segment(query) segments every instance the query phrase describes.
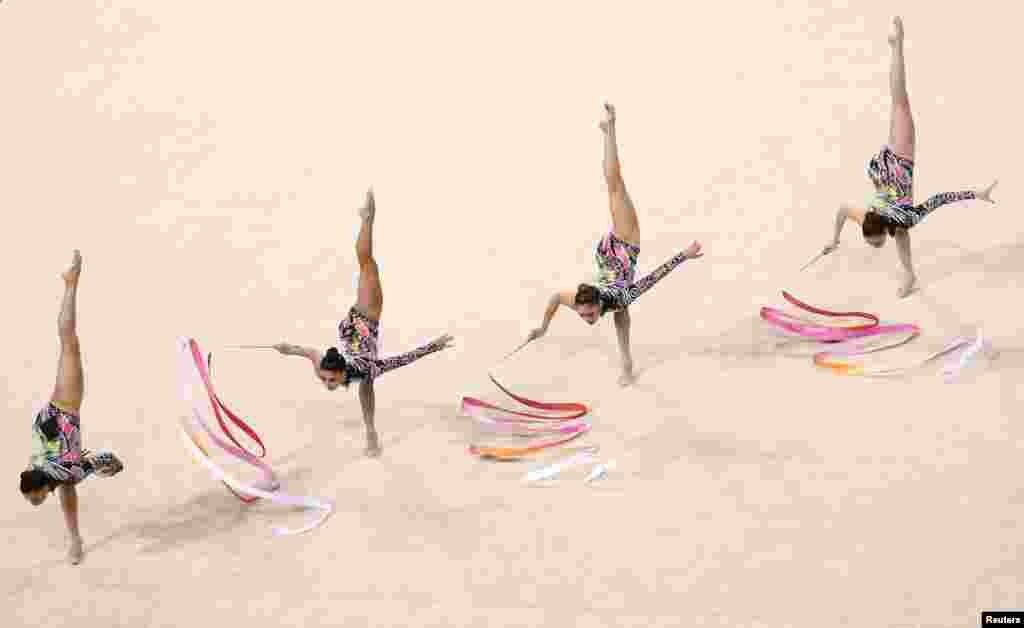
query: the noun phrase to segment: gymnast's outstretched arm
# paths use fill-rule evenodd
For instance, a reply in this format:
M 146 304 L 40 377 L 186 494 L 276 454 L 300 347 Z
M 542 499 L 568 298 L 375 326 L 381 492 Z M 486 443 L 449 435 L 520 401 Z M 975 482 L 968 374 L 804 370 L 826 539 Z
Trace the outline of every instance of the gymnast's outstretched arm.
M 841 234 L 846 222 L 850 221 L 858 224 L 862 224 L 867 213 L 866 209 L 844 204 L 838 208 L 835 218 L 833 240 L 823 249 L 823 254 L 828 254 L 832 252 L 839 246 Z
M 409 352 L 385 358 L 374 359 L 370 361 L 373 373 L 371 379 L 390 371 L 407 365 L 428 355 L 454 346 L 454 338 L 447 333 L 435 340 Z
M 283 355 L 300 356 L 305 358 L 311 361 L 314 371 L 318 371 L 322 356 L 321 352 L 317 349 L 281 342 L 272 347 Z
M 914 209 L 916 214 L 923 217 L 944 205 L 967 200 L 979 199 L 990 203 L 994 203 L 991 197 L 991 193 L 997 182 L 995 182 L 987 188 L 983 190 L 968 190 L 957 192 L 950 192 L 937 194 L 932 196 L 925 201 L 917 205 Z
M 532 330 L 528 336 L 527 342 L 531 342 L 545 335 L 552 320 L 561 306 L 570 307 L 574 304 L 575 298 L 575 291 L 561 291 L 552 295 L 547 302 L 540 327 Z
M 623 300 L 622 306 L 627 307 L 638 299 L 641 295 L 649 290 L 657 283 L 683 262 L 688 259 L 696 259 L 703 256 L 701 243 L 694 242 L 685 250 L 677 254 L 645 276 L 635 282 L 627 288 L 627 293 Z

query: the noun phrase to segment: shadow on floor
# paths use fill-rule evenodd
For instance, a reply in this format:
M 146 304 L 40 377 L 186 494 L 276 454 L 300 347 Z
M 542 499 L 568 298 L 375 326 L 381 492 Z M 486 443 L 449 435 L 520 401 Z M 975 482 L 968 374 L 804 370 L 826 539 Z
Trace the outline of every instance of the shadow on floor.
M 182 503 L 174 505 L 150 517 L 149 521 L 123 526 L 95 543 L 87 544 L 87 552 L 91 552 L 125 539 L 136 539 L 141 540 L 146 544 L 138 551 L 143 554 L 159 554 L 186 544 L 198 542 L 232 530 L 246 521 L 252 508 L 261 503 L 244 504 L 223 485 L 215 484 L 213 488 Z M 301 467 L 277 475 L 285 491 L 290 484 L 300 483 L 310 475 L 309 468 Z M 274 462 L 279 463 L 292 458 L 301 452 L 294 452 Z M 266 512 L 260 512 L 261 517 L 273 516 Z
M 981 271 L 987 274 L 1019 274 L 1024 272 L 1024 243 L 1001 244 L 979 251 L 967 251 L 956 243 L 947 242 L 940 245 L 958 250 L 960 254 L 935 261 L 920 268 L 918 273 L 922 278 L 924 283 L 933 283 L 950 277 L 960 271 Z
M 774 331 L 755 314 L 742 319 L 733 326 L 712 336 L 693 336 L 681 338 L 671 344 L 635 345 L 633 349 L 634 360 L 641 365 L 637 372 L 638 379 L 648 372 L 685 357 L 716 359 L 720 362 L 729 361 L 730 367 L 763 366 L 764 361 L 778 358 L 799 359 L 808 359 L 821 349 L 821 344 L 813 341 L 785 336 Z

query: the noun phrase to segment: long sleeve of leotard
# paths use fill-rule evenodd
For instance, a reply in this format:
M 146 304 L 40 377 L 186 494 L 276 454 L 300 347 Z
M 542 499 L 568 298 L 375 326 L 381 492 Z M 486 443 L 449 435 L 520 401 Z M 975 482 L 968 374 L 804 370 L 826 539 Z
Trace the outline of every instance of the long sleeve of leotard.
M 934 195 L 922 203 L 918 204 L 914 209 L 916 213 L 923 217 L 938 208 L 944 205 L 965 200 L 977 198 L 975 191 L 962 191 L 960 192 L 949 192 Z
M 644 293 L 649 290 L 657 283 L 687 259 L 685 252 L 680 252 L 658 267 L 640 279 L 628 286 L 623 305 L 627 306 L 635 301 Z
M 374 379 L 388 372 L 409 364 L 425 356 L 443 349 L 444 345 L 438 341 L 434 341 L 411 351 L 397 355 L 384 358 L 372 359 L 359 358 L 350 360 L 356 370 L 370 379 Z
M 411 351 L 398 355 L 376 360 L 374 360 L 381 374 L 407 365 L 425 356 L 443 349 L 444 345 L 438 341 L 434 341 Z
M 60 463 L 47 460 L 33 465 L 40 469 L 56 483 L 61 484 L 77 484 L 87 478 L 95 472 L 94 466 L 88 460 L 82 460 L 74 462 L 62 462 Z

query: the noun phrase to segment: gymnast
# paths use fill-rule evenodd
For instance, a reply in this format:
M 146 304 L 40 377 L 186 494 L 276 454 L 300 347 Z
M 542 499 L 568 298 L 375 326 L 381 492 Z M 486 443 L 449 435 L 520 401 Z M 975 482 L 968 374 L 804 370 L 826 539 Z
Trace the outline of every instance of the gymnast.
M 79 529 L 77 483 L 94 474 L 105 477 L 113 476 L 123 470 L 123 463 L 110 451 L 91 452 L 82 450 L 80 411 L 84 394 L 84 375 L 79 340 L 76 327 L 76 310 L 77 292 L 82 263 L 80 252 L 75 250 L 70 268 L 63 275 L 65 289 L 58 321 L 60 352 L 55 388 L 46 406 L 33 419 L 33 451 L 28 468 L 20 475 L 20 492 L 34 506 L 40 506 L 54 490 L 58 491 L 66 525 L 70 536 L 68 559 L 71 564 L 79 564 L 85 554 Z
M 912 293 L 916 286 L 916 276 L 912 262 L 909 230 L 941 205 L 977 198 L 993 204 L 991 193 L 997 182 L 982 190 L 971 190 L 938 194 L 914 206 L 912 189 L 915 152 L 915 128 L 907 92 L 904 59 L 904 33 L 902 19 L 897 16 L 893 22 L 893 30 L 888 39 L 892 51 L 890 77 L 891 111 L 889 141 L 868 163 L 867 172 L 876 190 L 864 209 L 856 204 L 841 204 L 836 216 L 833 241 L 824 247 L 822 255 L 830 254 L 839 247 L 841 233 L 846 221 L 859 222 L 864 239 L 872 246 L 878 249 L 885 244 L 887 234 L 894 239 L 906 275 L 897 295 L 902 298 Z
M 608 312 L 612 311 L 621 355 L 622 374 L 619 380 L 620 385 L 626 386 L 634 382 L 633 365 L 629 338 L 630 330 L 629 307 L 636 299 L 687 259 L 696 259 L 703 255 L 700 242 L 695 242 L 641 279 L 634 280 L 639 251 L 640 233 L 638 217 L 622 177 L 616 138 L 616 113 L 613 105 L 605 103 L 605 120 L 598 124 L 604 135 L 604 152 L 603 167 L 609 197 L 612 228 L 597 245 L 595 255 L 597 270 L 596 280 L 593 284 L 581 283 L 576 288 L 555 293 L 548 301 L 541 326 L 531 331 L 527 339 L 528 343 L 545 335 L 555 314 L 563 306 L 572 309 L 586 322 L 593 325 Z
M 357 300 L 339 325 L 340 349 L 332 346 L 323 354 L 317 349 L 293 345 L 283 342 L 273 346 L 280 354 L 301 356 L 311 361 L 317 377 L 329 391 L 336 390 L 339 386 L 346 388 L 353 382 L 359 382 L 358 392 L 363 412 L 367 441 L 365 454 L 370 457 L 380 456 L 381 447 L 375 424 L 375 401 L 374 380 L 384 373 L 409 364 L 427 355 L 453 346 L 453 337 L 446 334 L 427 344 L 409 352 L 385 358 L 378 358 L 379 328 L 383 305 L 383 296 L 379 270 L 372 251 L 373 226 L 375 217 L 375 199 L 372 189 L 367 192 L 365 204 L 360 210 L 362 222 L 355 249 L 360 269 Z

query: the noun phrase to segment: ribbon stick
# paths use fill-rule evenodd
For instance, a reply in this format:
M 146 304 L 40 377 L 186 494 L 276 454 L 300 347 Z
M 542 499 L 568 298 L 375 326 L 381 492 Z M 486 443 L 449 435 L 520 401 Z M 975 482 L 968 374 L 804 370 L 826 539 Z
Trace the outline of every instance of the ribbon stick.
M 502 362 L 508 359 L 517 353 L 522 349 L 528 345 L 532 340 L 528 339 L 521 344 L 512 351 L 503 357 L 501 361 Z
M 805 270 L 813 265 L 825 255 L 825 252 L 819 253 L 802 267 L 800 270 L 801 272 Z

